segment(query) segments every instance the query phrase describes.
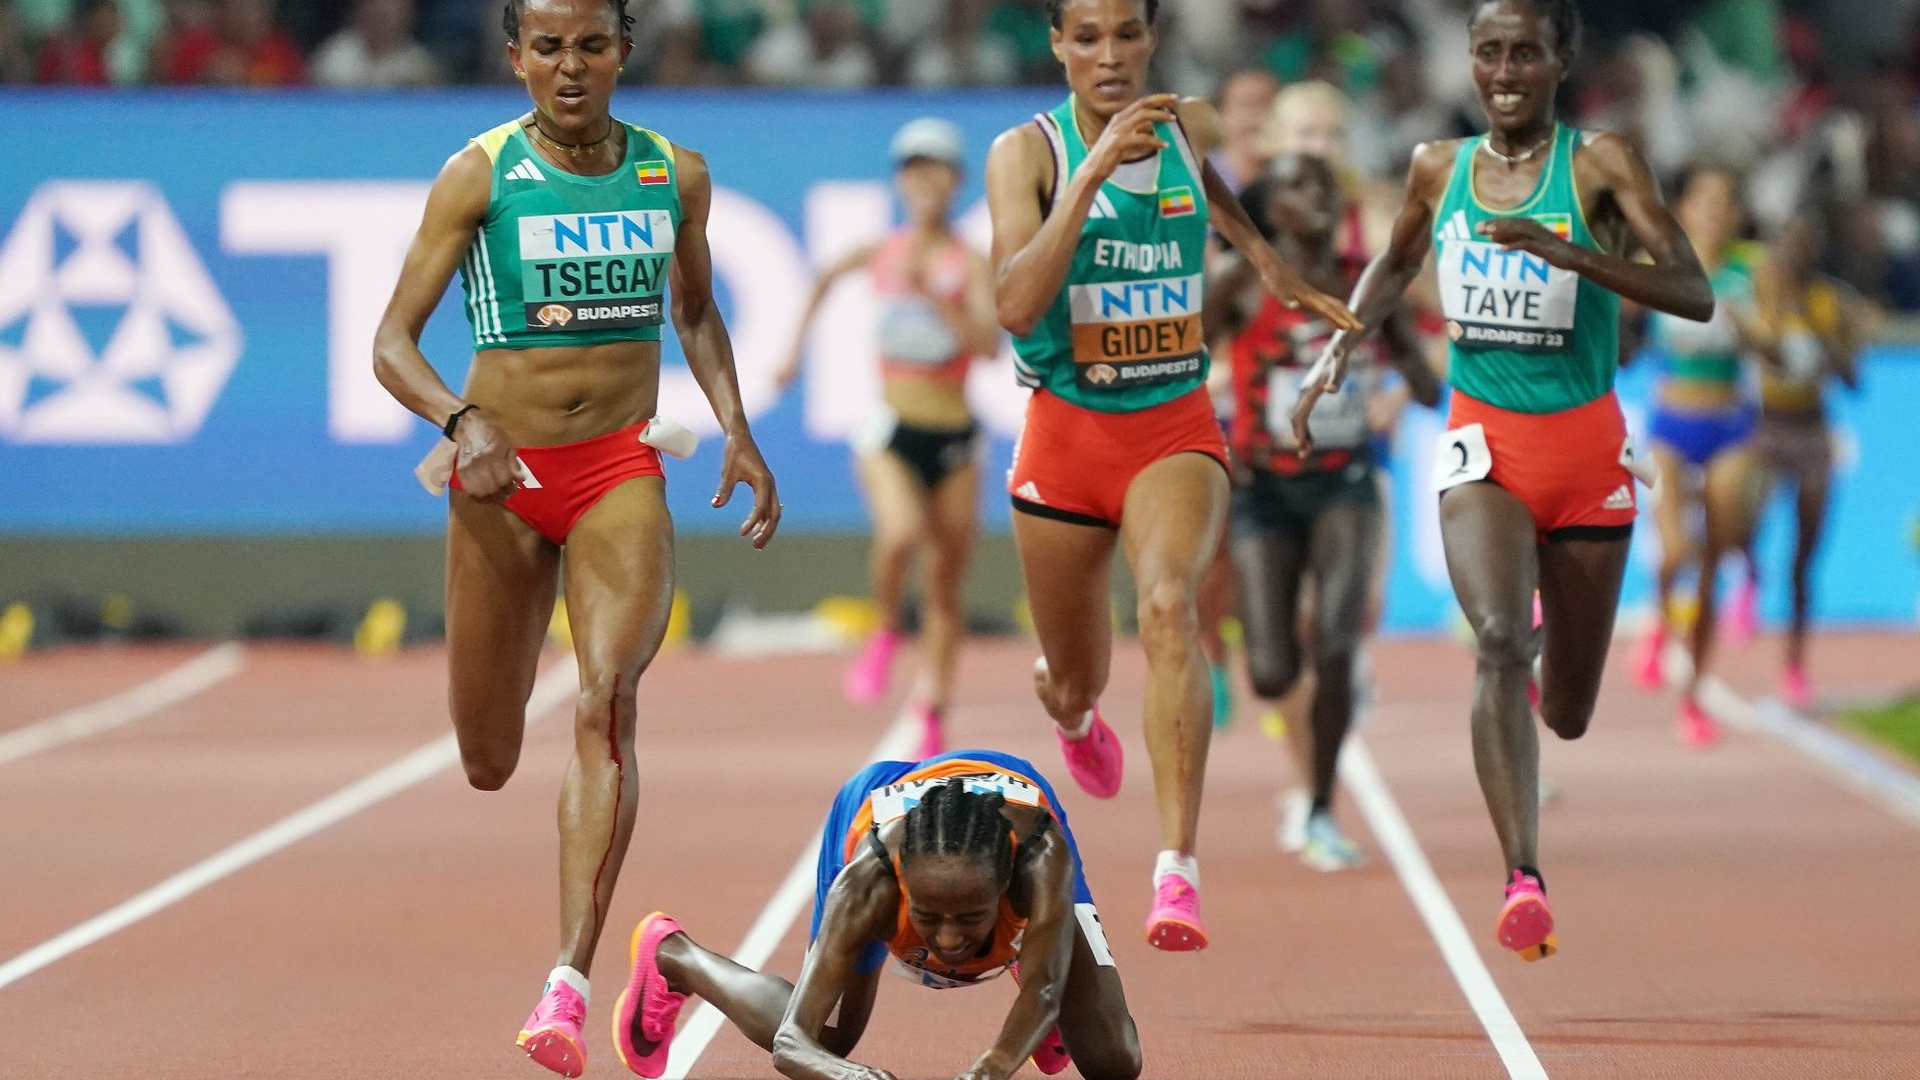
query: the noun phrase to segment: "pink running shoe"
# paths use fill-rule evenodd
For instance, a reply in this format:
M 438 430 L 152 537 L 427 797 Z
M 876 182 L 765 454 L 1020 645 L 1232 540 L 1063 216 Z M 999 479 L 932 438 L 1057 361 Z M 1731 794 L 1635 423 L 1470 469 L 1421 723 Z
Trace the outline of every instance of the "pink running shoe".
M 582 1031 L 587 1003 L 576 990 L 564 983 L 555 983 L 548 988 L 519 1033 L 516 1042 L 536 1063 L 563 1076 L 571 1078 L 582 1076 L 587 1060 L 586 1045 Z
M 1804 712 L 1812 705 L 1813 693 L 1810 681 L 1803 666 L 1796 664 L 1789 664 L 1785 670 L 1782 683 L 1782 698 L 1789 707 L 1799 712 Z
M 1656 622 L 1642 639 L 1639 653 L 1634 666 L 1636 682 L 1641 689 L 1650 691 L 1662 689 L 1665 684 L 1663 657 L 1667 640 L 1667 630 L 1664 622 Z
M 1683 743 L 1697 749 L 1709 748 L 1719 741 L 1719 727 L 1711 716 L 1694 700 L 1687 700 L 1683 704 L 1678 721 L 1678 734 Z
M 1057 1025 L 1047 1032 L 1029 1058 L 1038 1070 L 1045 1075 L 1054 1075 L 1064 1070 L 1071 1062 L 1071 1058 Z M 1008 965 L 1008 973 L 1017 986 L 1020 980 L 1019 966 L 1017 961 Z
M 1534 962 L 1557 953 L 1557 936 L 1553 933 L 1554 923 L 1541 882 L 1533 876 L 1516 869 L 1505 891 L 1505 902 L 1497 921 L 1496 931 L 1500 945 L 1516 952 L 1527 962 Z
M 1095 798 L 1106 799 L 1114 797 L 1121 788 L 1124 770 L 1124 751 L 1112 730 L 1100 715 L 1097 706 L 1093 709 L 1089 731 L 1079 739 L 1069 738 L 1063 730 L 1057 733 L 1069 771 L 1081 788 Z
M 916 720 L 921 732 L 921 738 L 913 760 L 924 761 L 945 752 L 944 711 L 922 702 L 909 706 L 909 712 Z
M 1148 944 L 1164 951 L 1176 952 L 1197 951 L 1207 947 L 1208 939 L 1200 920 L 1198 892 L 1187 879 L 1175 873 L 1161 875 L 1156 884 L 1154 905 L 1145 925 Z
M 630 982 L 616 1002 L 613 1029 L 615 1045 L 628 1068 L 641 1077 L 658 1078 L 665 1072 L 678 1014 L 688 995 L 672 992 L 658 966 L 658 946 L 667 937 L 683 930 L 674 919 L 657 910 L 640 921 L 630 937 Z
M 888 689 L 893 659 L 900 642 L 900 635 L 895 631 L 883 629 L 873 634 L 848 668 L 843 679 L 843 692 L 848 701 L 861 705 L 872 705 L 884 698 Z

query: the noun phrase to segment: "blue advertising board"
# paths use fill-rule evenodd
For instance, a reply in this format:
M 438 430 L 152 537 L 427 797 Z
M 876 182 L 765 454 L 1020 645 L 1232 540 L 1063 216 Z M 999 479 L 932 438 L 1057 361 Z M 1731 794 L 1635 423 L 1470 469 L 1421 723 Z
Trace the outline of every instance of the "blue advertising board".
M 0 95 L 18 116 L 0 189 L 0 457 L 10 481 L 0 512 L 0 535 L 66 535 L 431 533 L 443 527 L 444 507 L 418 486 L 411 469 L 439 436 L 391 401 L 371 377 L 370 342 L 436 171 L 467 139 L 527 107 L 515 90 L 387 94 L 11 92 Z M 804 379 L 783 397 L 772 380 L 788 353 L 814 269 L 894 222 L 886 144 L 899 125 L 922 114 L 949 118 L 965 133 L 970 165 L 958 203 L 960 232 L 983 250 L 988 236 L 980 173 L 991 138 L 1056 100 L 1050 90 L 956 95 L 624 92 L 616 111 L 706 155 L 717 188 L 710 230 L 717 282 L 756 433 L 780 479 L 788 530 L 858 532 L 866 520 L 843 441 L 869 417 L 876 395 L 871 294 L 856 275 L 826 303 L 811 333 Z M 1883 350 L 1868 361 L 1866 392 L 1837 403 L 1847 447 L 1822 574 L 1825 612 L 1852 619 L 1912 620 L 1920 573 L 1911 535 L 1920 489 L 1907 471 L 1917 442 L 1900 403 L 1920 399 L 1920 358 Z M 1392 626 L 1441 626 L 1453 611 L 1423 478 L 1438 419 L 1415 410 L 1400 441 Z M 670 468 L 670 502 L 683 532 L 731 531 L 743 511 L 708 507 L 718 467 L 717 439 Z M 969 390 L 993 439 L 990 478 L 1004 471 L 1023 405 L 1006 352 L 975 367 Z M 457 283 L 426 329 L 422 349 L 451 385 L 460 385 L 470 350 Z M 710 435 L 713 421 L 669 333 L 660 412 Z M 1007 527 L 1006 497 L 990 482 L 981 496 L 986 528 Z M 1647 375 L 1630 368 L 1621 388 L 1637 421 Z M 1779 567 L 1786 530 L 1770 522 L 1763 552 Z M 1779 609 L 1784 581 L 1770 581 L 1767 606 Z M 1644 574 L 1634 575 L 1629 602 L 1644 595 Z

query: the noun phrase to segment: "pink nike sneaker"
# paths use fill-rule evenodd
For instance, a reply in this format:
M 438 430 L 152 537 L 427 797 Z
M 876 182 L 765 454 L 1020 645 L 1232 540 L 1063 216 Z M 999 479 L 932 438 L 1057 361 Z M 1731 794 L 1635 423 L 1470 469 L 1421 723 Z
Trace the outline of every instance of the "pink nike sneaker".
M 1497 937 L 1502 946 L 1516 952 L 1528 963 L 1557 953 L 1557 936 L 1553 933 L 1554 923 L 1541 882 L 1533 876 L 1516 869 L 1505 891 L 1505 902 L 1497 921 Z
M 1064 1070 L 1071 1062 L 1071 1058 L 1057 1025 L 1049 1029 L 1029 1058 L 1038 1070 L 1045 1075 L 1055 1075 Z M 1019 966 L 1017 961 L 1008 965 L 1008 973 L 1017 986 L 1020 981 Z
M 1687 700 L 1683 704 L 1677 723 L 1678 734 L 1683 743 L 1693 748 L 1704 749 L 1713 746 L 1719 739 L 1719 727 L 1711 716 L 1695 700 Z
M 1093 709 L 1089 731 L 1079 739 L 1069 738 L 1063 730 L 1057 733 L 1069 771 L 1081 788 L 1095 798 L 1106 799 L 1114 797 L 1120 789 L 1124 772 L 1124 751 L 1112 730 L 1100 715 L 1097 706 Z
M 914 761 L 924 761 L 945 752 L 944 711 L 923 702 L 910 705 L 908 711 L 920 729 L 920 741 L 914 755 Z
M 1781 696 L 1788 706 L 1799 712 L 1804 712 L 1811 706 L 1813 699 L 1813 692 L 1809 678 L 1803 666 L 1791 663 L 1785 670 L 1782 681 Z
M 861 705 L 872 705 L 884 698 L 888 690 L 893 659 L 900 643 L 900 636 L 896 631 L 882 629 L 873 634 L 848 668 L 843 679 L 843 692 L 848 701 Z
M 1758 582 L 1750 576 L 1744 579 L 1726 605 L 1722 615 L 1727 642 L 1732 645 L 1741 645 L 1751 641 L 1758 633 Z
M 581 1077 L 587 1062 L 586 1045 L 582 1030 L 586 1011 L 586 1002 L 576 990 L 564 983 L 555 983 L 548 988 L 519 1033 L 516 1042 L 537 1064 L 568 1078 Z
M 664 1074 L 679 1012 L 688 995 L 672 992 L 658 966 L 658 946 L 667 937 L 683 929 L 672 917 L 657 911 L 642 919 L 630 937 L 630 981 L 616 1002 L 613 1029 L 615 1045 L 628 1068 L 641 1077 L 656 1078 Z
M 1169 873 L 1161 875 L 1156 884 L 1154 904 L 1146 922 L 1146 936 L 1149 944 L 1164 951 L 1176 952 L 1197 951 L 1207 947 L 1208 939 L 1200 919 L 1198 893 L 1191 883 L 1179 874 Z
M 1663 659 L 1667 638 L 1667 630 L 1664 622 L 1656 622 L 1642 639 L 1634 667 L 1636 682 L 1642 690 L 1659 690 L 1665 686 Z

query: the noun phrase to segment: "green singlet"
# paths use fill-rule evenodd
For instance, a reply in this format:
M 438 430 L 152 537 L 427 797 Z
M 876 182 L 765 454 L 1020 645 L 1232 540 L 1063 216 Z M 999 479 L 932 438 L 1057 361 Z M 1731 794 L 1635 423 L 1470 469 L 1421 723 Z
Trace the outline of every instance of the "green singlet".
M 1449 382 L 1472 398 L 1501 409 L 1532 414 L 1560 412 L 1583 405 L 1611 391 L 1618 362 L 1620 301 L 1616 294 L 1533 255 L 1501 248 L 1480 238 L 1476 231 L 1481 222 L 1500 217 L 1528 217 L 1575 245 L 1603 251 L 1587 225 L 1574 180 L 1573 161 L 1582 133 L 1556 124 L 1546 162 L 1534 191 L 1515 207 L 1496 210 L 1479 201 L 1472 182 L 1484 136 L 1463 140 L 1436 218 L 1434 237 L 1441 299 L 1449 337 Z
M 1099 189 L 1084 224 L 1063 289 L 1030 334 L 1014 339 L 1019 384 L 1046 390 L 1075 405 L 1102 412 L 1138 412 L 1174 399 L 1205 383 L 1209 360 L 1201 325 L 1208 215 L 1201 170 L 1179 124 L 1161 123 L 1155 131 L 1168 145 L 1155 156 L 1122 165 Z M 1055 179 L 1049 210 L 1061 204 L 1069 180 L 1087 159 L 1088 147 L 1078 129 L 1072 98 L 1035 119 L 1054 153 Z
M 561 170 L 539 156 L 518 119 L 474 138 L 493 164 L 487 213 L 461 268 L 474 349 L 582 346 L 621 341 L 660 340 L 664 309 L 664 291 L 682 212 L 672 145 L 657 133 L 628 124 L 626 156 L 615 170 L 602 176 L 583 176 Z

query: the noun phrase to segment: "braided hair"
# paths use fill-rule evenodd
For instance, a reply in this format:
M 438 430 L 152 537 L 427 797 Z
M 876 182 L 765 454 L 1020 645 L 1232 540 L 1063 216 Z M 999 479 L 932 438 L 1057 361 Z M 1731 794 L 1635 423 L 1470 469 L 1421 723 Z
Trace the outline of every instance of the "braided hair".
M 1546 19 L 1554 29 L 1556 51 L 1569 62 L 1578 52 L 1583 34 L 1583 22 L 1575 0 L 1507 0 L 1507 2 L 1524 3 Z M 1480 0 L 1470 8 L 1468 24 L 1470 32 L 1485 9 L 1504 0 Z
M 918 856 L 963 856 L 987 863 L 1002 884 L 1011 880 L 1015 850 L 1008 821 L 1001 812 L 1007 801 L 1001 792 L 968 791 L 964 778 L 954 777 L 928 791 L 917 805 L 906 813 L 900 858 L 903 869 Z
M 503 13 L 502 23 L 508 42 L 519 44 L 521 14 L 526 0 L 506 0 Z M 628 0 L 607 0 L 617 16 L 617 22 L 622 35 L 630 34 L 636 20 L 627 12 Z
M 1051 27 L 1055 30 L 1063 30 L 1062 13 L 1063 9 L 1070 0 L 1046 0 L 1045 11 Z M 1155 23 L 1160 0 L 1144 0 L 1146 22 L 1151 26 Z

